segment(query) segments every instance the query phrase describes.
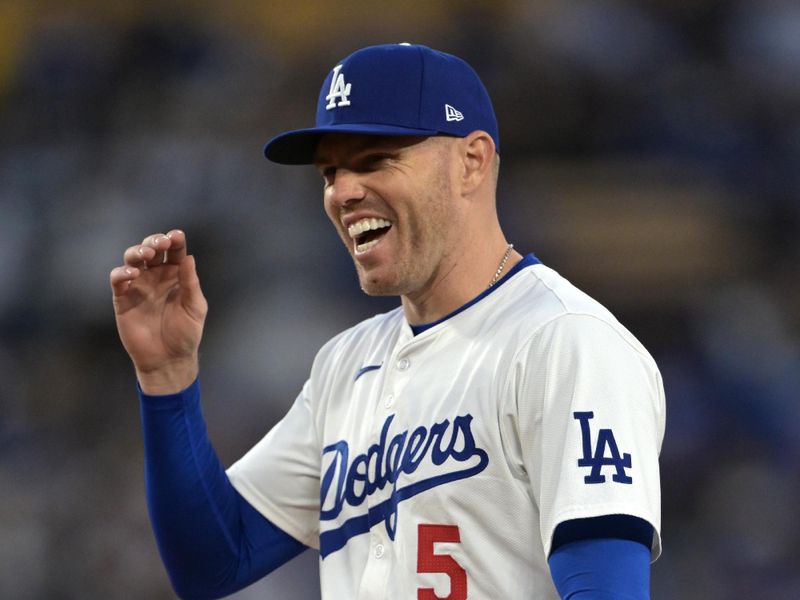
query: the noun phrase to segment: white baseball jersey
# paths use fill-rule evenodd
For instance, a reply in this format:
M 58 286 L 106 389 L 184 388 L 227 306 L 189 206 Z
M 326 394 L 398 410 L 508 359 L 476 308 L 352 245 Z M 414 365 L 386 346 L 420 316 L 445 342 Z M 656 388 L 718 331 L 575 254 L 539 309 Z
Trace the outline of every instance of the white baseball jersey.
M 665 425 L 664 389 L 655 363 L 643 347 L 607 310 L 545 265 L 535 264 L 522 269 L 469 306 L 414 337 L 401 309 L 371 318 L 333 338 L 318 353 L 309 378 L 286 417 L 227 472 L 235 488 L 268 519 L 305 544 L 319 549 L 323 599 L 559 599 L 546 563 L 555 527 L 563 521 L 612 514 L 634 515 L 654 526 L 653 558 L 660 553 L 660 492 L 658 458 Z

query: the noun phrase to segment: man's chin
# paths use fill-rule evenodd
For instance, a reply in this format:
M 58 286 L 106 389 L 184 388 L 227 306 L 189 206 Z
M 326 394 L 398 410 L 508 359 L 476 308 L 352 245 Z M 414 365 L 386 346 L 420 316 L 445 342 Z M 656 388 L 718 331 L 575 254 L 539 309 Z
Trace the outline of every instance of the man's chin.
M 388 281 L 371 276 L 359 271 L 359 281 L 362 291 L 369 296 L 381 297 L 390 296 L 400 296 L 403 292 L 399 285 L 394 281 Z
M 370 296 L 376 297 L 395 296 L 401 295 L 396 291 L 394 287 L 371 283 L 364 284 L 362 281 L 361 288 L 364 293 Z

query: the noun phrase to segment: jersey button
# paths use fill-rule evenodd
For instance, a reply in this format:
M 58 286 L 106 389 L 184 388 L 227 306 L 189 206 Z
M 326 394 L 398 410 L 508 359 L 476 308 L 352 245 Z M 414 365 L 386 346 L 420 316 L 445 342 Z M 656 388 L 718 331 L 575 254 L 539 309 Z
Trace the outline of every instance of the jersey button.
M 374 553 L 375 557 L 379 559 L 383 557 L 385 552 L 385 548 L 383 544 L 377 544 L 374 549 Z
M 397 363 L 397 369 L 400 371 L 404 371 L 408 369 L 410 365 L 410 361 L 406 358 L 401 358 Z
M 393 405 L 394 401 L 394 395 L 392 394 L 388 394 L 385 399 L 384 404 L 386 408 L 389 408 Z

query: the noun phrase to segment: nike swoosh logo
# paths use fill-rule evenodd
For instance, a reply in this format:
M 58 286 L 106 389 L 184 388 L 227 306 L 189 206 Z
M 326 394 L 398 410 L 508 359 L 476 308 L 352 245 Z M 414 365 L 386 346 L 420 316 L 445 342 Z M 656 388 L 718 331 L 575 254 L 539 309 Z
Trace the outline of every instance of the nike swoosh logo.
M 380 369 L 382 365 L 382 363 L 375 365 L 367 365 L 360 368 L 357 372 L 355 376 L 354 381 L 358 380 L 362 375 L 370 371 Z

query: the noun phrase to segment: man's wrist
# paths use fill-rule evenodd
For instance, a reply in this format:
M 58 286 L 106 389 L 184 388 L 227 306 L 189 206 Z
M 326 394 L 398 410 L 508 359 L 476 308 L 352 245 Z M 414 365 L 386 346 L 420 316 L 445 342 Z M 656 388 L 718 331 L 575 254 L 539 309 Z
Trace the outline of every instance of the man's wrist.
M 145 394 L 152 396 L 176 394 L 187 388 L 197 379 L 199 372 L 199 362 L 195 359 L 190 361 L 182 361 L 170 364 L 156 369 L 146 371 L 136 368 L 136 374 L 140 389 Z

